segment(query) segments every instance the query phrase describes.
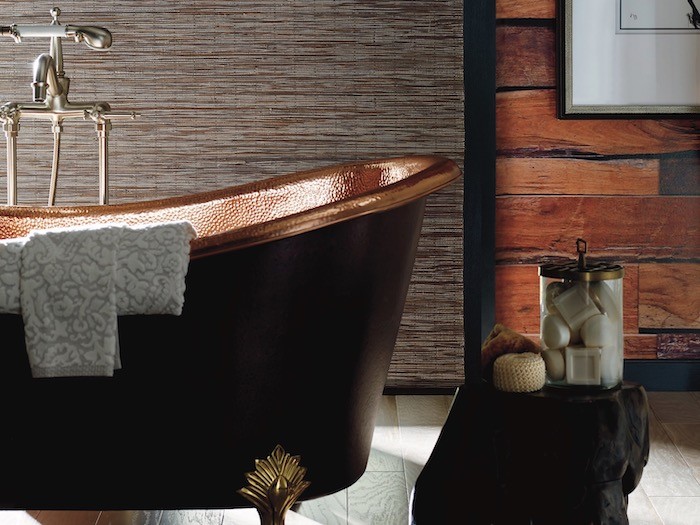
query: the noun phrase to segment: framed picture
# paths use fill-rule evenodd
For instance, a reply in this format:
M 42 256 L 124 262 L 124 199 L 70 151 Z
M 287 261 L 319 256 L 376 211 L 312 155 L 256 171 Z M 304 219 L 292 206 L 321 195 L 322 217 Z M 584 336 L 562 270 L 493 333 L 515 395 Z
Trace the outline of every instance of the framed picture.
M 700 115 L 700 0 L 559 0 L 558 25 L 559 90 L 558 111 L 560 118 L 604 118 L 663 117 L 694 118 Z

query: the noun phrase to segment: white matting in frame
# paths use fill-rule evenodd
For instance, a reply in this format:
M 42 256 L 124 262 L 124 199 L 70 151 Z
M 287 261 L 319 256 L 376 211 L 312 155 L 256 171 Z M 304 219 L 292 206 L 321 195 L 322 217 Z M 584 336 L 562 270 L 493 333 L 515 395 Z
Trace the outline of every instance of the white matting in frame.
M 651 21 L 647 20 L 660 10 L 650 10 L 648 3 L 665 4 L 674 3 L 682 7 L 672 11 L 677 15 L 684 15 L 687 23 L 691 7 L 689 0 L 560 0 L 563 14 L 563 61 L 561 116 L 630 115 L 700 115 L 700 29 L 684 30 L 654 29 L 619 32 L 620 5 L 640 7 L 645 6 L 645 10 L 636 10 L 637 18 L 649 23 L 648 28 L 660 28 L 666 24 L 666 16 Z
M 656 33 L 670 33 L 674 32 L 685 33 L 699 31 L 694 22 L 694 14 L 697 10 L 695 0 L 616 0 L 617 6 L 617 16 L 616 33 L 633 33 L 637 32 Z M 700 0 L 697 0 L 697 4 L 700 4 Z

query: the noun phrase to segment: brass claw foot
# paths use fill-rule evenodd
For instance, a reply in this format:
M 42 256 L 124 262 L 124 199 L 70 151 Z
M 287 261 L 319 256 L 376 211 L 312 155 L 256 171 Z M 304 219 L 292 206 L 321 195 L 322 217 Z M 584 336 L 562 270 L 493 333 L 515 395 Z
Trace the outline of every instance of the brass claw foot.
M 294 504 L 304 490 L 309 486 L 310 482 L 303 480 L 307 470 L 299 465 L 300 456 L 291 456 L 278 444 L 270 456 L 263 460 L 255 459 L 255 471 L 247 473 L 245 475 L 249 485 L 237 491 L 255 506 L 261 519 L 261 525 L 284 525 L 286 513 Z

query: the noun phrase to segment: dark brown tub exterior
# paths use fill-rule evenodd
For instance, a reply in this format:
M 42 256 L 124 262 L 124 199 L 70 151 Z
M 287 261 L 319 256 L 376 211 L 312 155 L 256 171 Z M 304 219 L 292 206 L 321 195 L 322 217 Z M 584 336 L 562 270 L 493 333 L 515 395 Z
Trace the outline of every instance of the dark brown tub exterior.
M 311 484 L 302 499 L 339 491 L 357 480 L 366 467 L 378 403 L 382 394 L 410 280 L 426 197 L 460 177 L 458 165 L 443 157 L 411 156 L 309 171 L 219 191 L 142 203 L 93 207 L 0 207 L 0 238 L 18 237 L 35 228 L 117 220 L 135 223 L 188 219 L 199 233 L 192 245 L 183 315 L 120 316 L 119 331 L 122 368 L 112 377 L 32 379 L 25 351 L 22 321 L 19 315 L 0 315 L 0 451 L 0 507 L 5 508 L 102 509 L 227 508 L 250 505 L 236 491 L 247 484 L 243 474 L 254 469 L 254 459 L 267 457 L 278 443 L 301 460 Z

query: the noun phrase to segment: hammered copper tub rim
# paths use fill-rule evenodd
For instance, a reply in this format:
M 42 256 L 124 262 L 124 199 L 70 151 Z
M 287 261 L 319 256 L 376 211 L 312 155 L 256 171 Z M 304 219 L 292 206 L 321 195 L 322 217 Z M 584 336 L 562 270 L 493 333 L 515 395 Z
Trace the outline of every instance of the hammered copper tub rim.
M 0 238 L 21 237 L 33 229 L 91 223 L 120 222 L 139 224 L 169 220 L 190 220 L 198 234 L 191 242 L 191 257 L 196 258 L 216 253 L 239 249 L 292 236 L 363 215 L 391 209 L 423 197 L 448 185 L 463 174 L 454 161 L 440 155 L 406 155 L 359 162 L 341 163 L 264 179 L 259 181 L 219 189 L 179 196 L 109 205 L 55 206 L 0 206 Z M 288 195 L 305 184 L 340 177 L 342 182 L 351 183 L 354 176 L 381 179 L 382 170 L 392 170 L 396 180 L 387 183 L 377 180 L 375 186 L 357 191 L 349 184 L 338 186 L 338 197 L 320 205 L 309 206 L 268 220 L 254 221 L 247 225 L 228 227 L 231 216 L 236 217 L 236 201 L 260 201 L 260 206 L 271 203 L 278 206 L 290 203 L 278 196 L 275 204 L 275 192 L 280 189 Z M 230 218 L 216 212 L 226 211 Z

